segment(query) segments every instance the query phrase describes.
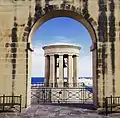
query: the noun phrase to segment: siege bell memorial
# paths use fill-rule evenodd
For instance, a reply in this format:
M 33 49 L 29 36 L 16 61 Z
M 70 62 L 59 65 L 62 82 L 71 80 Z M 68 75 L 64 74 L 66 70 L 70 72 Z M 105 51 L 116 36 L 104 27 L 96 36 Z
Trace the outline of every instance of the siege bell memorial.
M 65 79 L 64 72 L 64 68 L 67 67 L 67 81 L 68 87 L 73 87 L 77 86 L 78 82 L 77 84 L 78 76 L 78 60 L 80 52 L 80 47 L 72 44 L 63 43 L 63 44 L 57 43 L 59 44 L 51 44 L 43 47 L 44 51 L 45 59 L 45 71 L 46 85 L 50 87 L 64 87 L 64 77 Z M 59 76 L 57 80 L 57 77 L 57 66 L 59 69 Z M 65 57 L 67 60 L 66 64 L 65 62 Z

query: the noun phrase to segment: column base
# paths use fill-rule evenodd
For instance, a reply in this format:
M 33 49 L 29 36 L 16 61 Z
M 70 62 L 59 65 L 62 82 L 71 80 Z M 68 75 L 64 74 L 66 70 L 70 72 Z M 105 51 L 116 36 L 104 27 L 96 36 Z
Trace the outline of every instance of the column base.
M 77 83 L 73 83 L 73 87 L 78 87 L 78 84 Z
M 54 87 L 54 84 L 53 83 L 49 83 L 49 87 Z

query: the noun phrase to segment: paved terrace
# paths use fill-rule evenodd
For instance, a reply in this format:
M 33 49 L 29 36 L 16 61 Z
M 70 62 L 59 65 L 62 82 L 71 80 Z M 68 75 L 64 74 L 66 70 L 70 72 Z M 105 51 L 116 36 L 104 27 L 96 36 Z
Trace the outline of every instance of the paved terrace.
M 0 118 L 120 118 L 120 114 L 113 114 L 106 116 L 102 115 L 98 115 L 96 111 L 92 110 L 90 110 L 79 108 L 68 107 L 64 106 L 48 105 L 33 105 L 26 110 L 22 111 L 22 113 L 15 113 L 11 112 L 7 113 L 0 113 Z

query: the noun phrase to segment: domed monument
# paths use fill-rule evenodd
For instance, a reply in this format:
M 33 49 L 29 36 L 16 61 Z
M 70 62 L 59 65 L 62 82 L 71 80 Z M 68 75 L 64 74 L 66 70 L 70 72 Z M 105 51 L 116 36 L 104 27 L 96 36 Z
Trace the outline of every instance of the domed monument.
M 54 44 L 50 44 L 43 47 L 45 58 L 45 85 L 48 87 L 77 87 L 78 73 L 78 60 L 80 52 L 80 46 L 74 44 L 64 43 L 56 43 Z M 64 70 L 66 67 L 67 69 L 67 76 L 66 81 L 65 83 Z M 58 76 L 59 76 L 57 79 L 57 70 L 59 74 Z

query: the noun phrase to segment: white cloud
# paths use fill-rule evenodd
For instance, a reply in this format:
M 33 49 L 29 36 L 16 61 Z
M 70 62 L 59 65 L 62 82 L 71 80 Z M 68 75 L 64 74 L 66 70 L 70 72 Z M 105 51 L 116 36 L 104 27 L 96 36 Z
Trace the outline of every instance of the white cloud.
M 60 41 L 65 42 L 71 42 L 71 40 L 64 36 L 54 36 L 53 39 L 57 41 L 59 41 L 62 42 Z
M 43 41 L 40 39 L 38 39 L 34 41 L 33 42 L 34 38 L 32 41 L 32 46 L 35 47 L 39 47 L 43 45 Z
M 77 75 L 85 77 L 86 76 L 92 76 L 92 56 L 88 55 L 89 56 L 80 57 L 79 60 L 79 65 L 78 70 L 79 68 L 79 74 Z
M 39 46 L 34 48 L 34 52 L 32 54 L 34 57 L 36 55 L 40 56 L 44 56 L 44 49 L 43 51 L 42 46 Z
M 69 38 L 64 36 L 53 36 L 53 40 L 51 40 L 51 43 L 69 43 L 73 44 L 78 45 L 83 49 L 83 46 L 81 44 L 75 43 L 74 44 L 74 39 Z
M 31 75 L 32 77 L 36 77 L 39 76 L 37 77 L 42 76 L 40 77 L 44 76 L 44 63 L 45 65 L 44 56 L 44 52 L 42 48 L 43 47 L 36 47 L 38 48 L 34 48 L 34 51 L 32 55 L 32 71 Z
M 51 43 L 72 43 L 72 40 L 64 36 L 53 36 L 53 40 L 52 38 Z

